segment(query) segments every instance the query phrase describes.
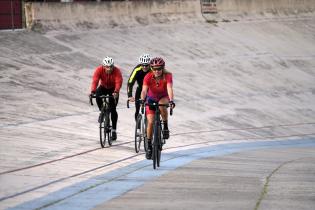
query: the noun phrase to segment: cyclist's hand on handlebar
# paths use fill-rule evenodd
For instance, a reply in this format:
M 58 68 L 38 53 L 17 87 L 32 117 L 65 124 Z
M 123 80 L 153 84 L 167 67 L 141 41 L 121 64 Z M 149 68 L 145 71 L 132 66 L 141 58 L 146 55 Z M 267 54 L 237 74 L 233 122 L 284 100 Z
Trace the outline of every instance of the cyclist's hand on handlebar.
M 175 105 L 174 101 L 170 100 L 172 101 L 169 101 L 169 105 L 172 109 L 175 108 L 176 105 Z
M 117 92 L 115 92 L 112 94 L 115 99 L 117 99 L 119 95 L 119 93 Z
M 135 100 L 135 98 L 133 97 L 129 97 L 128 99 L 130 102 L 134 102 Z
M 144 100 L 140 99 L 138 100 L 140 105 L 144 105 Z
M 89 98 L 93 98 L 91 97 L 95 96 L 95 91 L 91 91 L 90 95 L 89 93 Z
M 93 105 L 93 101 L 92 100 L 93 96 L 95 96 L 95 91 L 91 91 L 91 93 L 89 95 L 90 104 Z

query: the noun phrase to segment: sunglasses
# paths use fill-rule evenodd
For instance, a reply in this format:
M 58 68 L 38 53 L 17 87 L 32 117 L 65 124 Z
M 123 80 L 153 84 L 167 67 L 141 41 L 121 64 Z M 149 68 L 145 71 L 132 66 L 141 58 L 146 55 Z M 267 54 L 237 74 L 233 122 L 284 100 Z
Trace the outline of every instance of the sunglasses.
M 163 67 L 152 67 L 151 69 L 154 71 L 162 71 L 163 69 Z
M 148 64 L 142 64 L 142 67 L 148 67 L 150 65 Z

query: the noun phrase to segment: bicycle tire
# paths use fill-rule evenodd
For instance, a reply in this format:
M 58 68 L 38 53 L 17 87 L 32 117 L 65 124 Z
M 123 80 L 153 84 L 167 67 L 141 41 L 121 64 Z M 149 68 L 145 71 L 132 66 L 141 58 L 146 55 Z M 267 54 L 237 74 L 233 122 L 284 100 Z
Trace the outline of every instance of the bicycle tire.
M 104 129 L 106 133 L 107 134 L 103 134 L 107 136 L 107 140 L 110 147 L 112 145 L 112 141 L 111 128 L 110 113 L 107 109 L 107 112 L 105 114 L 105 120 L 104 118 L 105 124 L 105 128 L 107 129 Z
M 142 139 L 143 138 L 142 121 L 142 115 L 139 114 L 137 117 L 137 119 L 135 127 L 135 152 L 138 153 L 139 153 Z
M 143 131 L 143 137 L 144 147 L 144 151 L 147 152 L 148 146 L 148 142 L 146 133 L 147 131 L 147 120 L 145 115 L 144 119 L 144 123 L 142 124 L 142 128 L 141 128 Z
M 153 168 L 154 169 L 158 168 L 157 167 L 157 147 L 155 145 L 151 145 L 153 146 L 152 150 L 153 148 L 152 154 Z
M 153 134 L 153 152 L 152 156 L 153 162 L 153 169 L 155 169 L 160 166 L 160 160 L 161 156 L 160 143 L 161 140 L 159 139 L 160 135 L 160 131 L 159 120 L 155 120 Z
M 104 112 L 102 109 L 101 114 L 103 116 L 103 120 L 99 123 L 99 129 L 100 143 L 102 148 L 104 148 L 106 144 L 106 135 L 104 117 Z
M 108 131 L 106 135 L 107 135 L 107 138 L 109 146 L 113 145 L 112 144 L 112 138 L 111 131 Z
M 160 167 L 161 152 L 162 148 L 162 141 L 161 136 L 162 138 L 161 131 L 161 127 L 159 122 L 157 134 L 158 135 L 157 148 L 157 166 Z

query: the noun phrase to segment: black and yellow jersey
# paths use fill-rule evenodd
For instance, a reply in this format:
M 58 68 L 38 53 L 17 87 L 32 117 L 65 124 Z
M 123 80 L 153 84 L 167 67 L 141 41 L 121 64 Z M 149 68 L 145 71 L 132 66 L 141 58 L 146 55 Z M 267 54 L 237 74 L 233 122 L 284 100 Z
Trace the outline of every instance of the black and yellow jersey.
M 138 64 L 133 70 L 128 80 L 127 87 L 127 91 L 128 97 L 132 97 L 132 90 L 135 83 L 137 80 L 138 87 L 141 91 L 142 89 L 143 80 L 145 76 L 150 70 L 146 72 L 143 71 L 141 64 Z

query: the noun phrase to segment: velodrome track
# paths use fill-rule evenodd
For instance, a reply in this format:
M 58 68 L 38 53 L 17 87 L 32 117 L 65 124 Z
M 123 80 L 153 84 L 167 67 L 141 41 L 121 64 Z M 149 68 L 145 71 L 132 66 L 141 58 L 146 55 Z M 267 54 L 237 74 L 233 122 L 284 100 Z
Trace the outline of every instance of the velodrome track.
M 301 179 L 300 192 L 306 210 L 314 205 L 314 186 L 314 179 L 308 176 L 314 173 L 315 115 L 315 36 L 315 19 L 313 13 L 267 18 L 255 18 L 237 21 L 224 21 L 213 24 L 206 22 L 196 10 L 192 15 L 179 15 L 177 19 L 150 20 L 149 24 L 138 24 L 111 26 L 103 28 L 72 28 L 65 30 L 55 25 L 49 25 L 52 30 L 39 32 L 23 31 L 0 31 L 0 84 L 1 88 L 0 163 L 0 208 L 27 209 L 89 209 L 108 201 L 108 209 L 123 208 L 117 204 L 127 202 L 124 208 L 132 206 L 127 198 L 139 189 L 141 195 L 150 193 L 141 190 L 158 182 L 158 178 L 168 180 L 157 187 L 162 188 L 188 172 L 177 173 L 176 167 L 182 170 L 192 161 L 206 160 L 203 164 L 196 162 L 197 168 L 189 173 L 200 170 L 204 173 L 217 173 L 218 177 L 227 177 L 217 171 L 224 162 L 234 166 L 247 165 L 249 157 L 252 165 L 239 170 L 250 170 L 259 166 L 264 171 L 255 171 L 255 182 L 251 183 L 255 190 L 241 192 L 256 192 L 244 199 L 240 209 L 254 209 L 260 198 L 267 200 L 261 208 L 272 209 L 272 203 L 260 194 L 268 175 L 277 174 L 283 166 L 292 162 L 296 163 L 295 167 L 299 172 L 299 162 L 306 169 L 299 175 L 307 179 Z M 161 168 L 153 172 L 151 161 L 144 160 L 144 153 L 136 154 L 133 149 L 134 109 L 126 109 L 126 82 L 133 67 L 143 52 L 165 58 L 167 67 L 174 74 L 174 87 L 177 106 L 170 120 L 171 137 L 165 147 Z M 114 57 L 116 64 L 122 68 L 124 80 L 118 108 L 119 116 L 118 139 L 111 148 L 100 149 L 98 140 L 97 109 L 89 105 L 88 96 L 92 72 L 106 54 Z M 230 156 L 218 161 L 214 156 L 231 155 L 238 153 L 240 162 L 232 161 Z M 210 195 L 205 200 L 212 198 L 212 204 L 219 200 L 221 205 L 230 203 L 228 194 L 225 202 Z M 237 178 L 238 187 L 247 186 L 249 179 Z M 184 200 L 180 195 L 168 198 L 168 203 Z M 226 182 L 222 181 L 217 190 L 218 194 L 223 191 Z M 150 206 L 149 202 L 142 207 L 163 208 L 163 204 Z M 277 183 L 271 192 L 278 192 L 276 186 L 284 187 Z M 184 191 L 192 188 L 181 183 Z M 241 177 L 236 171 L 230 174 Z M 189 184 L 192 179 L 187 178 L 185 182 Z M 187 204 L 178 208 L 190 208 Z M 290 197 L 290 192 L 281 193 Z M 176 208 L 165 204 L 165 208 Z M 224 207 L 231 210 L 233 205 Z M 291 183 L 292 178 L 283 183 Z M 226 173 L 232 170 L 227 166 Z M 211 191 L 210 187 L 202 193 Z M 192 197 L 188 193 L 182 196 Z M 122 21 L 116 17 L 115 22 Z

